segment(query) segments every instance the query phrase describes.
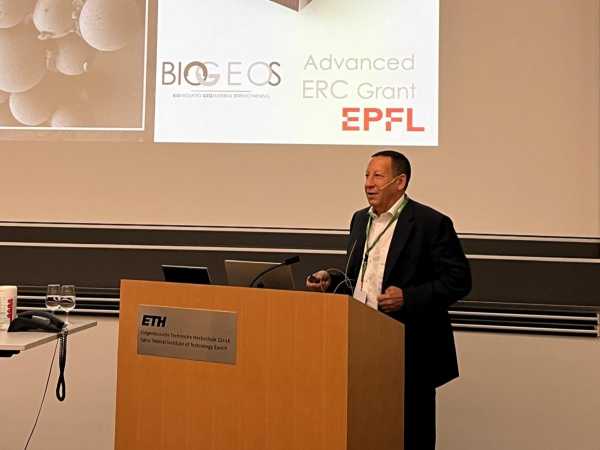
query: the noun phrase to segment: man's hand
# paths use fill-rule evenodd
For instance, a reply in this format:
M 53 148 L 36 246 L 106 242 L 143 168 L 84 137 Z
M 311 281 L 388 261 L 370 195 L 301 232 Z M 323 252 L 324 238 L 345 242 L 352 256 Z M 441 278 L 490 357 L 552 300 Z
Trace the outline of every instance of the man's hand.
M 310 290 L 315 291 L 319 291 L 324 292 L 328 290 L 331 284 L 331 277 L 329 273 L 325 270 L 321 270 L 309 276 L 306 280 L 306 287 Z
M 389 286 L 384 293 L 379 295 L 377 299 L 378 300 L 379 310 L 386 313 L 397 311 L 401 308 L 404 303 L 403 291 L 399 288 L 394 286 Z

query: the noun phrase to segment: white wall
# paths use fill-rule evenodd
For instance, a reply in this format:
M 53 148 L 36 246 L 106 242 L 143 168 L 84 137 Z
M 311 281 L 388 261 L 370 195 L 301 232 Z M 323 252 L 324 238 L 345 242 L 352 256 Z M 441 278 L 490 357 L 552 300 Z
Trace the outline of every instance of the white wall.
M 439 450 L 599 450 L 598 430 L 600 423 L 600 391 L 597 384 L 600 379 L 600 341 L 596 338 L 579 338 L 455 332 L 459 354 L 461 377 L 439 390 L 438 437 Z
M 45 401 L 36 430 L 29 445 L 29 450 L 103 450 L 114 449 L 114 420 L 116 397 L 116 368 L 118 321 L 113 318 L 92 318 L 98 321 L 98 326 L 69 337 L 67 350 L 66 381 L 67 396 L 64 402 L 56 400 L 55 391 L 58 378 L 58 351 L 54 365 Z M 0 370 L 2 385 L 0 392 L 0 407 L 2 411 L 0 425 L 0 450 L 14 450 L 24 448 L 40 404 L 55 344 L 49 344 L 26 351 L 10 358 L 0 358 Z

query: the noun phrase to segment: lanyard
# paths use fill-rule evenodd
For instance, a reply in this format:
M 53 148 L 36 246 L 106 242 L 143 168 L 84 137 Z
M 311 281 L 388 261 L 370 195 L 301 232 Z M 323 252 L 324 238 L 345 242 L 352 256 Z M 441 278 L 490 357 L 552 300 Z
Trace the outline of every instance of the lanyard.
M 365 273 L 367 269 L 368 265 L 368 258 L 370 253 L 376 245 L 377 245 L 381 238 L 390 227 L 394 223 L 397 221 L 400 214 L 407 203 L 407 197 L 405 196 L 403 200 L 394 213 L 392 217 L 388 223 L 385 227 L 377 236 L 371 245 L 369 245 L 369 237 L 371 229 L 372 221 L 372 217 L 370 214 L 366 229 L 366 247 L 363 259 L 361 271 L 361 289 L 363 284 Z

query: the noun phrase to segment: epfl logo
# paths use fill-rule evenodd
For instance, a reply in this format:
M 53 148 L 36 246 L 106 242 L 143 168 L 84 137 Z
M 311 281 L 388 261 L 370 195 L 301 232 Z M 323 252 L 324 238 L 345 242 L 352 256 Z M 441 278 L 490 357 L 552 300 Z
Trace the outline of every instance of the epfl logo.
M 282 65 L 276 61 L 267 62 L 263 61 L 258 61 L 248 64 L 241 61 L 228 61 L 223 68 L 218 63 L 194 61 L 188 63 L 164 61 L 162 67 L 161 84 L 166 86 L 187 84 L 195 87 L 204 86 L 208 87 L 217 85 L 224 77 L 227 86 L 241 86 L 247 83 L 260 87 L 268 85 L 277 87 L 282 81 L 281 75 L 276 70 Z
M 142 317 L 142 321 L 141 325 L 143 326 L 160 327 L 164 327 L 166 326 L 167 318 L 166 316 L 148 315 L 144 314 Z

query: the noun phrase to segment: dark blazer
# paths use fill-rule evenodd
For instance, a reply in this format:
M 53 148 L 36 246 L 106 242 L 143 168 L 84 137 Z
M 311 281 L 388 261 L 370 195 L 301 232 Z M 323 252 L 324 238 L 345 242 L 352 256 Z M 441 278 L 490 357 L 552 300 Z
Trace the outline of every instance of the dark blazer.
M 437 387 L 459 376 L 455 346 L 448 313 L 448 306 L 467 295 L 471 288 L 470 268 L 450 218 L 431 208 L 409 199 L 397 221 L 387 257 L 383 276 L 382 291 L 392 285 L 403 289 L 404 303 L 402 309 L 389 315 L 405 324 L 406 384 Z M 368 207 L 355 213 L 351 222 L 347 253 L 348 277 L 354 282 L 358 277 L 365 243 L 368 218 Z M 332 273 L 333 286 L 337 286 L 342 278 Z

